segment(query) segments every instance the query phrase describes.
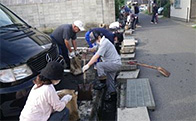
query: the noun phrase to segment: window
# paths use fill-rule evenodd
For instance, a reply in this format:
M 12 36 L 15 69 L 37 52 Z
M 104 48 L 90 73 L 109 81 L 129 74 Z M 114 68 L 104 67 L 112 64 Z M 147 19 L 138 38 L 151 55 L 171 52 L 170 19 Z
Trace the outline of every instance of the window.
M 177 9 L 182 8 L 180 7 L 181 1 L 182 0 L 175 0 L 174 3 L 174 7 Z

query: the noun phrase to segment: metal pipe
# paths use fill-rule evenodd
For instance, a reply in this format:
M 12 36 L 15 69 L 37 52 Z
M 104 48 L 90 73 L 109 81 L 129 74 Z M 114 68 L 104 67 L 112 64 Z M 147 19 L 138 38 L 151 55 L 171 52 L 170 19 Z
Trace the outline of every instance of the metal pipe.
M 187 7 L 187 16 L 186 21 L 188 24 L 189 20 L 189 7 Z

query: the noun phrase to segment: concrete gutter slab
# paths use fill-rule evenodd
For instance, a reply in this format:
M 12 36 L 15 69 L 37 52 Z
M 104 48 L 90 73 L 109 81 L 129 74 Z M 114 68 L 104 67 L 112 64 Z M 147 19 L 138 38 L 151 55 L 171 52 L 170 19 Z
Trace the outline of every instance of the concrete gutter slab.
M 117 121 L 150 121 L 149 115 L 146 107 L 139 107 L 137 108 L 123 108 L 125 109 L 118 108 L 117 113 Z
M 133 35 L 131 34 L 133 33 L 131 29 L 130 29 L 128 30 L 127 30 L 124 32 L 125 36 L 129 35 Z
M 154 110 L 155 108 L 155 103 L 152 92 L 150 85 L 149 80 L 148 78 L 141 78 L 137 79 L 127 79 L 126 96 L 126 107 L 130 108 L 141 107 L 148 107 L 146 108 L 150 109 Z
M 132 36 L 124 36 L 124 39 L 136 39 Z
M 123 54 L 130 54 L 135 52 L 135 46 L 132 46 L 128 47 L 121 47 L 123 48 L 119 51 Z
M 137 65 L 134 65 L 128 64 L 129 60 L 123 60 L 122 62 L 121 71 L 132 71 L 137 69 Z
M 121 59 L 124 60 L 128 60 L 136 58 L 135 57 L 135 53 L 131 53 L 133 54 L 121 54 Z
M 122 47 L 129 46 L 135 46 L 135 39 L 124 39 L 122 43 Z
M 124 71 L 120 72 L 117 78 L 118 83 L 119 82 L 123 82 L 127 80 L 128 79 L 134 79 L 138 77 L 140 70 L 141 69 L 137 69 L 134 71 Z

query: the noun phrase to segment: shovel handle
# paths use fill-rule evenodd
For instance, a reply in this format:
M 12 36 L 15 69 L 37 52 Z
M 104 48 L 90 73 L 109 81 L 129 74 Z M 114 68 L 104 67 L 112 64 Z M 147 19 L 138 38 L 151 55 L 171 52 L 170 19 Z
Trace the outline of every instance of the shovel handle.
M 146 65 L 148 64 L 139 63 L 131 61 L 127 63 L 132 64 L 133 64 L 145 67 L 153 69 L 157 69 L 157 67 L 156 66 Z
M 86 82 L 86 72 L 83 73 L 83 79 L 85 85 Z M 86 63 L 86 54 L 84 54 L 83 65 L 87 64 Z

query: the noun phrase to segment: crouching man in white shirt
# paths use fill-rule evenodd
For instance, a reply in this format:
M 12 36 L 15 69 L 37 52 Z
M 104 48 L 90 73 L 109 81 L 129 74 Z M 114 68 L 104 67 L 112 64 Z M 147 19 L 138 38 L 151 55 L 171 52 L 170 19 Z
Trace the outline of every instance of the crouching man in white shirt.
M 49 62 L 47 65 L 41 72 L 34 81 L 34 85 L 31 90 L 25 105 L 21 113 L 20 117 L 20 121 L 68 121 L 69 117 L 69 110 L 65 107 L 68 102 L 72 99 L 72 95 L 66 95 L 60 100 L 53 85 L 54 85 L 58 84 L 63 76 L 63 67 L 60 63 L 56 62 Z

